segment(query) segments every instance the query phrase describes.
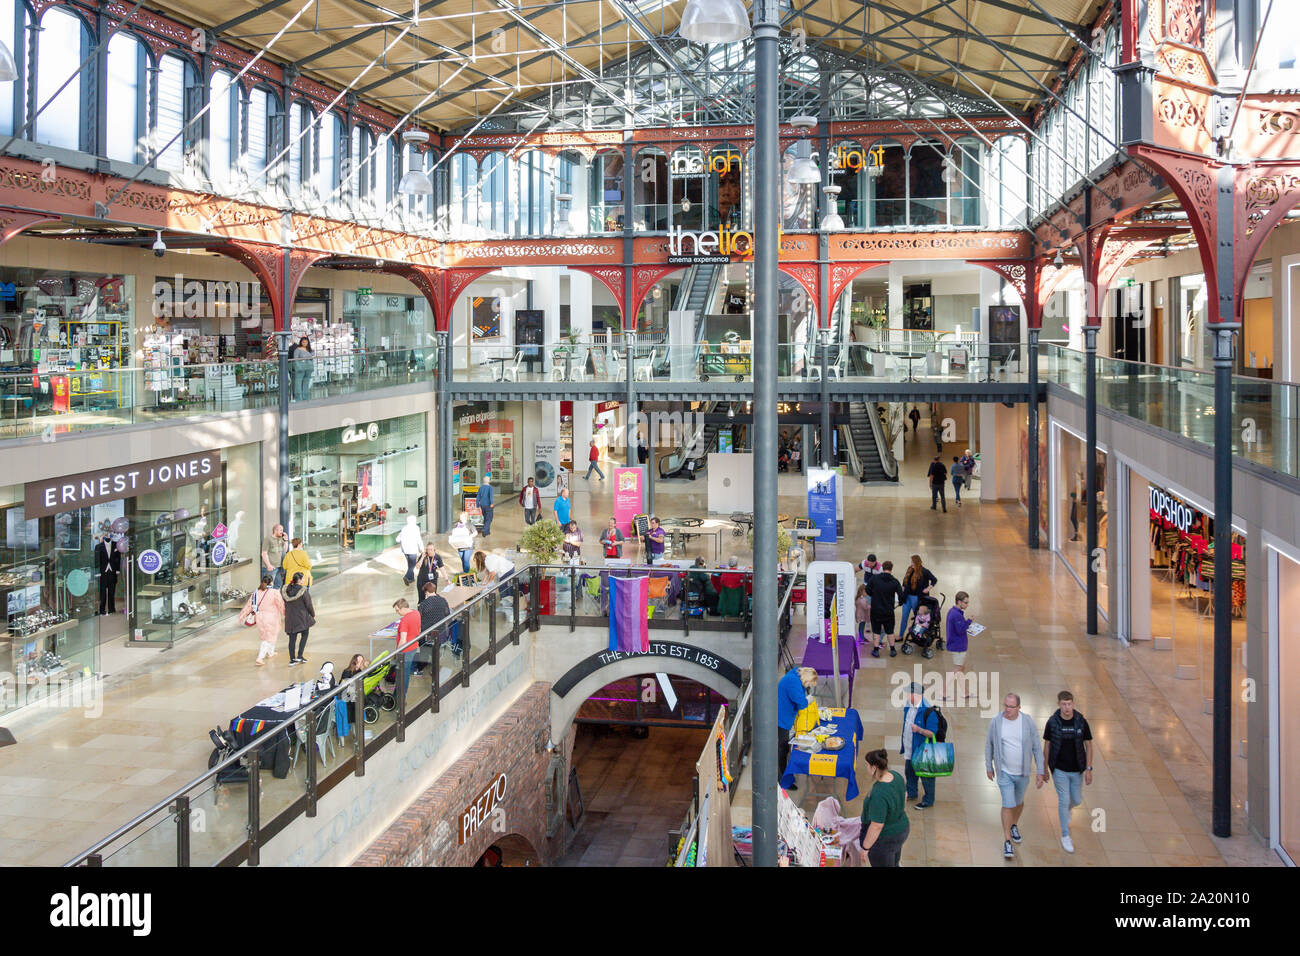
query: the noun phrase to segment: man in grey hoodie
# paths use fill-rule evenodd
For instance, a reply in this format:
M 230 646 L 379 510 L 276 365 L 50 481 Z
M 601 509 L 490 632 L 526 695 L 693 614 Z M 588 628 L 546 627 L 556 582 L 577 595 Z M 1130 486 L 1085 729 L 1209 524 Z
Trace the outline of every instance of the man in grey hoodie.
M 1038 732 L 1031 717 L 1021 712 L 1019 695 L 1012 693 L 1005 695 L 1002 712 L 990 721 L 985 744 L 986 773 L 990 781 L 996 779 L 1002 795 L 1001 819 L 1004 832 L 1004 859 L 1014 858 L 1013 843 L 1020 843 L 1022 838 L 1017 824 L 1024 810 L 1024 796 L 1031 775 L 1036 767 L 1037 788 L 1041 789 L 1047 779 L 1046 768 Z

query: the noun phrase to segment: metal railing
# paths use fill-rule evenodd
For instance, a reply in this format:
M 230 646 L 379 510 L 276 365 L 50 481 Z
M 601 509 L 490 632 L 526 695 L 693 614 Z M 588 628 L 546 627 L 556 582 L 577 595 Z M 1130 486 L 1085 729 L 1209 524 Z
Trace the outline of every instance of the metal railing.
M 518 645 L 524 630 L 537 632 L 543 623 L 561 623 L 557 615 L 542 615 L 542 586 L 548 572 L 571 570 L 568 566 L 530 565 L 499 581 L 423 631 L 408 647 L 429 647 L 427 677 L 404 679 L 399 671 L 391 693 L 384 688 L 380 675 L 409 665 L 392 637 L 393 651 L 371 662 L 365 669 L 286 715 L 279 723 L 216 762 L 196 778 L 76 855 L 64 866 L 207 865 L 259 865 L 261 847 L 300 816 L 316 817 L 320 799 L 351 775 L 364 776 L 367 759 L 390 744 L 404 742 L 407 728 L 426 713 L 440 714 L 442 702 L 459 687 L 469 688 L 472 676 L 483 667 L 494 667 L 503 648 Z M 283 739 L 287 745 L 292 727 L 306 764 L 304 778 L 288 773 L 296 785 L 264 787 L 260 773 Z M 351 756 L 343 756 L 332 766 L 322 764 L 321 744 L 327 753 L 336 739 L 341 751 L 344 738 L 333 736 L 330 710 L 337 700 L 355 701 Z M 365 732 L 366 682 L 378 683 L 379 698 L 391 697 L 391 712 L 376 702 L 376 730 L 371 737 Z M 247 801 L 232 803 L 216 788 L 230 782 L 247 783 Z M 710 630 L 748 630 L 748 620 L 711 623 Z M 583 625 L 607 626 L 607 617 L 582 618 Z M 191 826 L 197 812 L 207 821 L 200 831 Z M 523 586 L 529 592 L 526 612 L 519 599 Z M 644 573 L 647 568 L 617 568 L 630 574 Z M 512 597 L 508 609 L 503 608 L 504 597 Z M 444 669 L 444 650 L 452 666 Z M 486 630 L 486 640 L 471 635 Z M 418 685 L 417 699 L 410 698 Z
M 132 424 L 198 417 L 235 411 L 278 407 L 280 386 L 278 359 L 238 359 L 222 363 L 153 365 L 112 368 L 90 367 L 0 372 L 0 440 L 35 436 L 45 433 L 66 434 Z M 435 381 L 437 349 L 408 348 L 358 351 L 290 361 L 289 368 L 291 394 L 296 403 L 393 387 L 415 381 Z

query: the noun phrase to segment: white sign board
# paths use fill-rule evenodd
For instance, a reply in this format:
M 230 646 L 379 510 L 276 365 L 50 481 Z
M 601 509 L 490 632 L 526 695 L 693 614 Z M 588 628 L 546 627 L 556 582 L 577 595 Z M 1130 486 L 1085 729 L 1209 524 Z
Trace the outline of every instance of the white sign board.
M 807 600 L 806 627 L 808 639 L 828 641 L 831 635 L 830 628 L 834 623 L 836 636 L 853 639 L 855 635 L 855 622 L 853 588 L 856 580 L 853 566 L 849 562 L 827 561 L 814 561 L 808 566 L 806 574 L 807 582 L 806 590 Z M 830 588 L 830 605 L 826 602 Z
M 753 453 L 709 453 L 707 467 L 708 489 L 708 511 L 712 513 L 753 512 Z

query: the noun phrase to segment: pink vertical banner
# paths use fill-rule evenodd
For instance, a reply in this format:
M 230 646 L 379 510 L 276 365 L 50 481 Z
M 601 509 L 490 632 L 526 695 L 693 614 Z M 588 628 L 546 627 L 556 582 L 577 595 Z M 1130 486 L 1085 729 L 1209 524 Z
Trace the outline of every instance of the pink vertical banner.
M 613 471 L 614 495 L 613 514 L 620 530 L 629 537 L 633 536 L 632 517 L 643 513 L 644 466 L 614 466 Z

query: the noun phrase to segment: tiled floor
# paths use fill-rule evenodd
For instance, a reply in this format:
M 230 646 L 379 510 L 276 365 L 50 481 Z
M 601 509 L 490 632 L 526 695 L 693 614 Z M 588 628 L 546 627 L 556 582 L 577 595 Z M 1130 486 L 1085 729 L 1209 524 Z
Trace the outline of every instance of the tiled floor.
M 1208 837 L 1210 768 L 1199 680 L 1173 680 L 1169 654 L 1084 635 L 1082 590 L 1057 556 L 1024 548 L 1025 517 L 1018 505 L 978 503 L 978 485 L 963 508 L 931 512 L 922 474 L 929 456 L 923 427 L 920 440 L 910 438 L 902 485 L 847 487 L 845 542 L 818 548 L 818 558 L 858 561 L 870 550 L 903 566 L 911 553 L 921 553 L 950 602 L 958 588 L 972 593 L 972 615 L 990 629 L 974 641 L 968 666 L 984 676 L 986 689 L 1021 693 L 1026 711 L 1041 723 L 1053 710 L 1056 691 L 1068 686 L 1097 734 L 1096 776 L 1073 820 L 1077 853 L 1067 858 L 1056 842 L 1055 790 L 1030 791 L 1017 864 L 1270 864 L 1276 858 L 1246 831 L 1239 805 L 1230 841 Z M 231 620 L 111 677 L 101 717 L 50 711 L 5 720 L 20 743 L 0 750 L 0 864 L 58 864 L 188 782 L 207 765 L 208 729 L 284 686 L 291 677 L 283 647 L 271 667 L 254 668 L 255 639 Z M 958 754 L 958 773 L 939 783 L 939 805 L 923 814 L 909 810 L 914 829 L 903 856 L 908 864 L 1002 864 L 996 788 L 984 778 L 981 754 L 987 715 L 975 708 L 951 708 L 947 714 Z M 402 594 L 398 555 L 390 554 L 317 585 L 318 626 L 312 631 L 308 670 L 368 649 L 365 635 L 392 619 L 391 601 Z M 857 676 L 855 700 L 866 726 L 866 745 L 897 748 L 900 713 L 889 704 L 891 681 L 910 679 L 912 665 L 944 666 L 941 655 L 933 663 L 910 657 L 875 661 Z M 585 530 L 602 526 L 611 509 L 611 482 L 575 478 L 573 515 Z M 707 507 L 707 481 L 658 483 L 656 509 L 661 516 L 703 514 Z M 660 859 L 631 840 L 665 834 L 677 819 L 640 828 L 659 806 L 599 804 L 583 782 L 589 812 L 616 814 L 638 807 L 640 820 L 619 855 Z M 522 527 L 522 511 L 507 498 L 486 544 L 500 549 L 512 545 Z M 800 475 L 779 476 L 780 511 L 802 514 L 806 499 Z M 733 821 L 748 823 L 747 773 L 737 791 Z M 726 535 L 721 550 L 745 557 L 745 538 Z M 680 759 L 692 764 L 700 748 L 692 741 L 682 743 Z M 703 538 L 688 550 L 712 558 L 713 543 Z M 667 755 L 657 769 L 663 783 L 672 773 Z M 1105 811 L 1103 830 L 1090 827 L 1095 810 Z M 679 799 L 689 800 L 689 773 Z M 843 812 L 860 813 L 860 800 Z M 1233 776 L 1244 777 L 1244 759 Z
M 578 729 L 574 758 L 586 810 L 583 822 L 560 866 L 664 866 L 668 854 L 668 832 L 680 825 L 690 805 L 695 764 L 708 739 L 707 730 L 651 728 L 648 738 L 636 739 L 627 729 L 583 726 Z

